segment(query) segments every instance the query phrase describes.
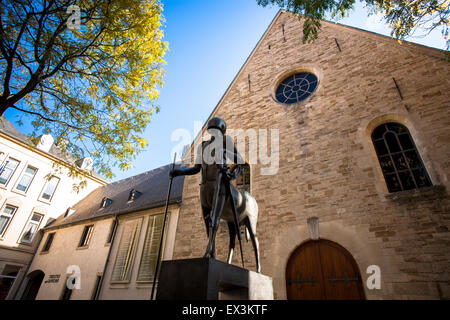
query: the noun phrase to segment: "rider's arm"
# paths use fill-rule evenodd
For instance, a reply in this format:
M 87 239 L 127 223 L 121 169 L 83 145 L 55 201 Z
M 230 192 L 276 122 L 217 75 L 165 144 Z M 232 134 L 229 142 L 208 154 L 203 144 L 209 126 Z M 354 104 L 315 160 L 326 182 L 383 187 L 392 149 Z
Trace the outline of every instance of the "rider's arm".
M 175 169 L 168 174 L 173 177 L 184 175 L 193 175 L 198 173 L 201 169 L 201 165 L 199 164 L 195 164 L 194 166 L 187 168 L 181 168 Z
M 203 143 L 198 146 L 194 161 L 194 166 L 186 168 L 179 168 L 172 170 L 169 172 L 169 176 L 174 177 L 184 175 L 193 175 L 199 173 L 201 169 L 201 163 L 202 147 Z

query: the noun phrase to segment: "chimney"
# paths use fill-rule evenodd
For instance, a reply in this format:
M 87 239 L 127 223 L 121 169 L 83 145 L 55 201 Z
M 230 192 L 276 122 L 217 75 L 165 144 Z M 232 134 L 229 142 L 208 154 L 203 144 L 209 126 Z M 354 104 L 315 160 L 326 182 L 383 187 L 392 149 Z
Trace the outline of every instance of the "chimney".
M 67 147 L 69 143 L 69 140 L 64 138 L 59 138 L 57 144 L 59 148 L 60 146 L 60 148 L 65 150 Z
M 77 162 L 79 168 L 83 170 L 91 170 L 93 166 L 93 162 L 92 158 L 88 157 L 84 157 L 86 158 L 83 158 L 78 161 Z
M 49 134 L 43 134 L 40 138 L 40 139 L 36 147 L 38 149 L 46 152 L 50 152 L 49 151 L 54 142 L 54 138 Z

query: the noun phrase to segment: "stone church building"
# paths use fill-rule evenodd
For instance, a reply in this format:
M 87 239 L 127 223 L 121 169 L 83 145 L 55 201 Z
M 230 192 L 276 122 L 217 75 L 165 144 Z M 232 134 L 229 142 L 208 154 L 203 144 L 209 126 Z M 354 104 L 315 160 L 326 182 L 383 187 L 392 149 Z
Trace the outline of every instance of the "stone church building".
M 259 204 L 258 234 L 260 247 L 262 273 L 273 277 L 274 299 L 450 299 L 449 195 L 450 149 L 450 64 L 444 51 L 406 42 L 401 43 L 381 35 L 324 21 L 319 38 L 311 44 L 302 44 L 302 24 L 296 15 L 280 10 L 210 115 L 223 118 L 230 129 L 256 129 L 279 130 L 278 171 L 273 175 L 262 174 L 263 163 L 249 163 L 249 179 L 244 183 Z M 199 257 L 203 255 L 207 241 L 201 214 L 199 198 L 199 174 L 185 179 L 173 255 L 174 259 Z M 218 259 L 225 261 L 228 248 L 228 228 L 223 224 L 216 239 Z M 255 265 L 251 242 L 244 243 L 245 266 L 255 270 Z M 241 265 L 238 245 L 232 263 Z M 250 138 L 247 149 L 258 142 Z M 369 279 L 372 275 L 380 277 L 374 280 Z

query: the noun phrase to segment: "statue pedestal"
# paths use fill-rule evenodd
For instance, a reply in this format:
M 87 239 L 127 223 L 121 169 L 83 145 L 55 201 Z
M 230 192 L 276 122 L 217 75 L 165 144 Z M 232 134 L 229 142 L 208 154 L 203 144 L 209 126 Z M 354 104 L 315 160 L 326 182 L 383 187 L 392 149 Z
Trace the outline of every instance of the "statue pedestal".
M 189 259 L 162 261 L 158 284 L 158 288 L 156 296 L 156 300 L 268 300 L 273 300 L 273 295 L 272 278 L 267 276 L 213 259 L 203 258 Z

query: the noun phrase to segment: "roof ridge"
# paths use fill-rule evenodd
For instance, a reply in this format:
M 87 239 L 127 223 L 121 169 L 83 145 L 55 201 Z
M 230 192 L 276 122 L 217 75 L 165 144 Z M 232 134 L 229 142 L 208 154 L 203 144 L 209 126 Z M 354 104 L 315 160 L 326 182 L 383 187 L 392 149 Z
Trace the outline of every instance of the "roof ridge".
M 108 183 L 108 184 L 102 187 L 107 187 L 107 186 L 123 182 L 129 180 L 134 179 L 132 178 L 140 177 L 155 171 L 159 169 L 161 169 L 165 167 L 170 165 L 171 164 L 168 164 L 148 170 L 130 177 L 124 178 L 123 179 Z
M 149 170 L 137 175 L 123 179 L 95 189 L 82 199 L 72 206 L 78 212 L 68 217 L 64 217 L 64 213 L 60 215 L 54 223 L 49 228 L 59 227 L 90 219 L 122 214 L 133 212 L 139 212 L 155 206 L 165 205 L 167 189 L 169 182 L 168 172 L 171 168 L 169 164 Z M 172 203 L 181 201 L 184 182 L 184 177 L 180 177 L 173 182 L 172 191 L 170 202 Z M 145 195 L 137 198 L 133 202 L 127 201 L 129 197 L 128 191 L 135 189 Z M 100 208 L 101 200 L 106 197 L 114 201 L 110 205 L 104 208 Z

